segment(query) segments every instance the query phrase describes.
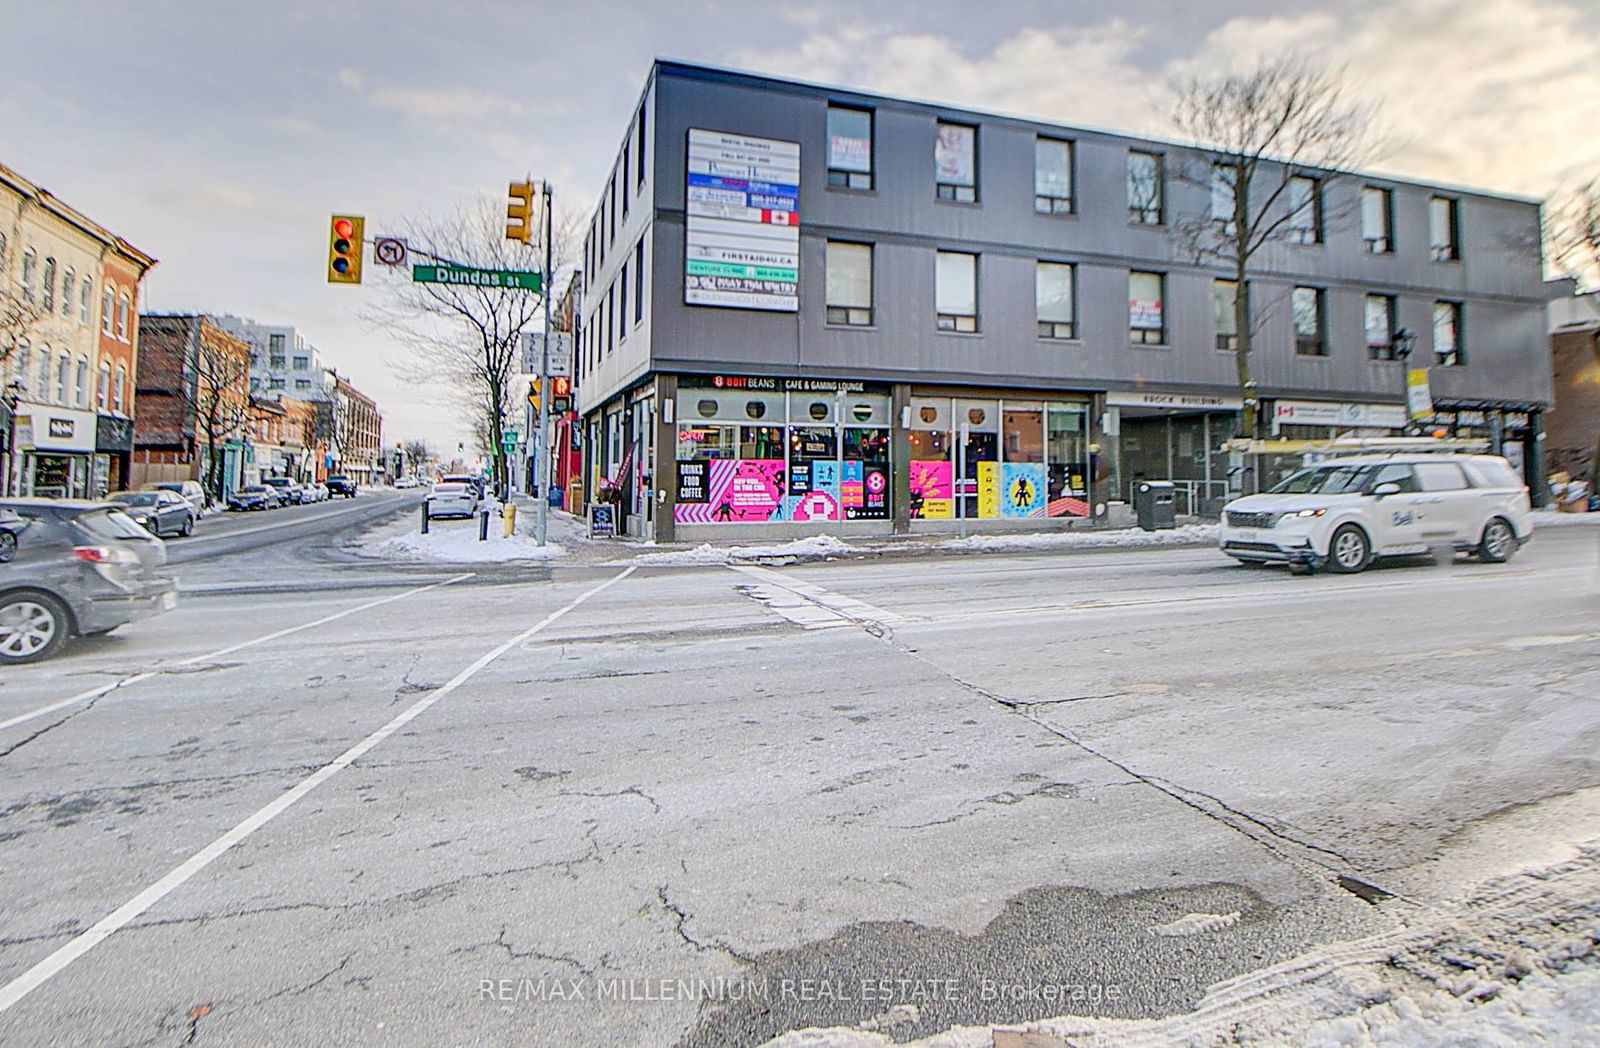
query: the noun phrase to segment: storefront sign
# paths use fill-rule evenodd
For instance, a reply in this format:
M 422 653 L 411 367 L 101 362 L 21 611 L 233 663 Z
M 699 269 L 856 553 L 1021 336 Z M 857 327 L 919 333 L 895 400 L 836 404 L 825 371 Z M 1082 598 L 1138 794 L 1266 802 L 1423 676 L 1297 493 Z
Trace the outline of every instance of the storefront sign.
M 1406 422 L 1406 410 L 1403 406 L 1307 401 L 1280 400 L 1275 402 L 1273 415 L 1274 429 L 1283 424 L 1362 428 L 1402 428 Z
M 19 410 L 18 422 L 19 428 L 25 420 L 31 423 L 31 430 L 25 443 L 19 430 L 18 441 L 20 447 L 43 451 L 90 452 L 95 450 L 96 416 L 93 412 L 28 404 L 24 403 Z
M 1237 396 L 1174 392 L 1137 391 L 1133 392 L 1111 392 L 1106 394 L 1106 404 L 1115 406 L 1138 407 L 1183 408 L 1236 411 L 1242 408 L 1242 398 Z
M 767 522 L 778 519 L 784 503 L 783 485 L 785 466 L 783 460 L 742 460 L 721 459 L 708 461 L 679 460 L 680 480 L 684 475 L 684 467 L 705 467 L 703 486 L 706 494 L 703 502 L 688 502 L 680 498 L 674 509 L 674 522 L 690 524 Z
M 912 519 L 947 520 L 954 518 L 954 491 L 952 463 L 947 459 L 937 460 L 912 460 L 909 464 L 909 481 L 910 493 L 909 514 Z
M 133 445 L 133 420 L 114 416 L 98 415 L 96 426 L 96 450 L 103 452 L 131 452 Z
M 686 375 L 679 378 L 679 387 L 684 388 L 705 388 L 775 392 L 780 391 L 803 392 L 843 392 L 847 393 L 886 392 L 888 387 L 883 384 L 871 384 L 858 381 L 846 381 L 819 379 L 762 376 Z
M 679 503 L 704 503 L 708 501 L 709 491 L 707 486 L 709 461 L 678 460 L 677 465 L 678 489 L 677 499 Z
M 800 148 L 798 143 L 691 128 L 688 133 L 686 204 L 685 300 L 687 304 L 797 312 L 798 292 Z
M 610 504 L 594 503 L 589 506 L 589 538 L 614 537 L 616 533 L 616 526 L 615 507 Z

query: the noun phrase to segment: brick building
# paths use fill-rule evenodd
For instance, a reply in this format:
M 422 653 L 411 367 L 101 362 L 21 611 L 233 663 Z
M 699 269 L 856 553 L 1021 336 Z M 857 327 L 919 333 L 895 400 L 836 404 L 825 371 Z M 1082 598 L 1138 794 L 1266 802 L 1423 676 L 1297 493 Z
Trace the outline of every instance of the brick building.
M 331 450 L 336 459 L 332 472 L 343 472 L 356 478 L 359 483 L 371 484 L 380 482 L 385 474 L 382 452 L 382 417 L 376 402 L 358 390 L 341 376 L 336 376 L 336 415 L 337 437 Z
M 1562 293 L 1550 302 L 1549 311 L 1555 405 L 1546 418 L 1546 461 L 1551 472 L 1566 472 L 1575 479 L 1591 480 L 1591 491 L 1595 490 L 1596 455 L 1600 453 L 1600 374 L 1600 292 L 1573 294 L 1571 281 L 1552 282 Z
M 250 346 L 203 315 L 186 314 L 139 317 L 141 351 L 137 360 L 137 396 L 140 409 L 135 423 L 132 480 L 135 485 L 172 480 L 200 480 L 213 498 L 224 499 L 243 483 L 249 420 Z

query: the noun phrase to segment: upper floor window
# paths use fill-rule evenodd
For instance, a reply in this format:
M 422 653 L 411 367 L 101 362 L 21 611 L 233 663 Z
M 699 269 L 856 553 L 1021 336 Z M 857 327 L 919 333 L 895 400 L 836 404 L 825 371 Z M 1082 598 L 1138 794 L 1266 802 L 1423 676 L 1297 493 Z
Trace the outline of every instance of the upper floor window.
M 1211 218 L 1228 235 L 1233 235 L 1237 230 L 1234 212 L 1236 186 L 1239 176 L 1239 169 L 1237 165 L 1229 163 L 1214 163 L 1212 167 L 1210 188 L 1211 196 Z
M 79 297 L 79 323 L 86 326 L 91 324 L 93 285 L 91 278 L 85 276 L 81 283 Z
M 1435 261 L 1456 261 L 1460 260 L 1459 239 L 1459 202 L 1453 198 L 1435 196 L 1430 199 L 1429 213 L 1431 257 Z
M 286 388 L 286 379 L 279 377 L 273 377 L 269 379 L 269 389 L 280 390 Z
M 937 198 L 969 203 L 976 203 L 977 143 L 977 129 L 973 126 L 940 121 L 937 126 L 934 154 Z
M 644 240 L 642 236 L 635 246 L 634 271 L 634 320 L 636 324 L 642 321 L 644 309 L 644 273 L 645 259 Z
M 1365 297 L 1365 334 L 1370 360 L 1396 360 L 1394 341 L 1395 327 L 1395 298 L 1389 295 L 1370 294 Z
M 1326 356 L 1325 317 L 1324 292 L 1318 288 L 1299 286 L 1293 289 L 1291 297 L 1291 308 L 1295 332 L 1295 351 L 1298 356 Z
M 867 326 L 873 323 L 873 250 L 872 245 L 829 240 L 826 245 L 826 320 L 829 324 Z
M 125 405 L 126 383 L 127 374 L 125 365 L 119 364 L 116 372 L 116 376 L 113 388 L 113 397 L 115 410 L 120 413 L 125 413 Z
M 69 385 L 71 374 L 71 360 L 68 351 L 63 350 L 58 359 L 56 377 L 56 389 L 55 402 L 61 405 L 67 405 L 69 401 Z
M 311 381 L 308 379 L 295 379 L 295 388 L 298 390 L 309 390 L 311 387 Z
M 31 364 L 31 346 L 29 340 L 24 338 L 18 341 L 16 350 L 11 360 L 11 372 L 22 384 L 25 389 L 29 380 L 28 371 Z
M 1127 181 L 1127 204 L 1130 221 L 1137 224 L 1160 225 L 1163 220 L 1163 157 L 1158 154 L 1139 151 L 1130 151 L 1128 160 Z
M 102 362 L 99 369 L 96 391 L 96 409 L 104 411 L 108 406 L 108 398 L 110 393 L 111 369 L 109 363 Z
M 1288 241 L 1303 244 L 1317 244 L 1323 241 L 1323 215 L 1320 180 L 1310 176 L 1292 176 L 1289 181 L 1287 189 L 1287 204 L 1289 215 L 1285 226 Z
M 1035 149 L 1035 212 L 1050 214 L 1070 213 L 1074 210 L 1073 197 L 1074 172 L 1073 167 L 1073 142 L 1038 136 Z
M 66 268 L 62 279 L 61 298 L 61 315 L 69 318 L 72 314 L 74 299 L 74 294 L 76 290 L 76 272 L 71 268 Z
M 629 269 L 630 259 L 625 255 L 618 276 L 618 304 L 617 317 L 620 327 L 619 341 L 625 341 L 628 334 L 629 326 L 627 322 L 629 282 Z
M 86 357 L 80 357 L 77 362 L 74 377 L 74 402 L 78 408 L 87 407 L 89 363 Z
M 274 354 L 283 354 L 286 350 L 286 335 L 281 334 L 270 334 L 268 339 L 269 351 Z
M 115 294 L 113 285 L 108 283 L 105 287 L 102 298 L 102 310 L 101 325 L 102 333 L 110 337 L 113 333 L 115 306 Z
M 295 370 L 304 371 L 309 369 L 309 356 L 295 356 L 293 359 L 293 366 Z
M 1236 307 L 1239 286 L 1236 281 L 1216 278 L 1213 282 L 1213 295 L 1215 343 L 1218 350 L 1233 351 L 1237 350 L 1239 345 L 1239 328 L 1237 320 Z
M 29 248 L 23 253 L 19 279 L 22 295 L 25 300 L 32 301 L 34 294 L 34 285 L 36 277 L 37 257 L 33 249 Z
M 42 402 L 47 402 L 50 396 L 52 356 L 48 347 L 41 346 L 38 370 L 37 399 Z
M 936 328 L 941 331 L 971 333 L 978 331 L 977 255 L 968 253 L 940 251 L 936 255 Z
M 1164 274 L 1154 272 L 1132 271 L 1129 278 L 1129 328 L 1131 341 L 1137 344 L 1159 345 L 1165 343 L 1164 324 Z
M 831 105 L 827 109 L 828 161 L 828 185 L 832 187 L 865 190 L 873 189 L 873 113 L 868 109 Z
M 44 312 L 49 313 L 53 311 L 55 300 L 56 260 L 52 257 L 47 257 L 44 262 L 41 280 L 41 307 Z
M 1392 231 L 1392 191 L 1383 188 L 1367 186 L 1361 190 L 1361 210 L 1362 232 L 1367 252 L 1375 254 L 1388 254 L 1394 251 Z
M 1461 366 L 1466 363 L 1465 350 L 1462 337 L 1462 306 L 1460 302 L 1436 301 L 1433 308 L 1433 344 L 1437 366 L 1445 367 Z
M 124 293 L 119 297 L 117 312 L 117 338 L 125 342 L 129 341 L 129 318 L 131 306 L 130 297 Z
M 1070 264 L 1040 261 L 1036 265 L 1036 309 L 1039 337 L 1053 339 L 1071 339 L 1075 337 L 1075 267 Z
M 636 149 L 637 181 L 641 186 L 646 182 L 646 145 L 647 125 L 646 121 L 647 103 L 641 103 L 637 123 L 637 145 Z
M 620 172 L 622 188 L 621 199 L 621 212 L 624 224 L 629 210 L 629 202 L 632 195 L 628 190 L 627 184 L 628 176 L 631 170 L 631 144 L 624 143 Z

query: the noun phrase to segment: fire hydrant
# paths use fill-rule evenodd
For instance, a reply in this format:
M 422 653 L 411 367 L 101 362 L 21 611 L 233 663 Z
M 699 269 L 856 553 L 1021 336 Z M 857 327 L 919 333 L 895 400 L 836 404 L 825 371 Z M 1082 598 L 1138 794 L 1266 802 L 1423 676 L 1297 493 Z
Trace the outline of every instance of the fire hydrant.
M 502 508 L 503 528 L 503 534 L 506 539 L 512 537 L 515 531 L 515 524 L 517 508 L 514 503 L 506 502 Z

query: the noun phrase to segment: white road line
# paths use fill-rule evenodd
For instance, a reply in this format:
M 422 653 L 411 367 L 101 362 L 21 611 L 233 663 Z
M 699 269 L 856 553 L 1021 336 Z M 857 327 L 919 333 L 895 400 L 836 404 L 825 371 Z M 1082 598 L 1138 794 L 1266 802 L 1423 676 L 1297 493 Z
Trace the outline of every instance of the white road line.
M 256 832 L 306 795 L 457 689 L 489 663 L 548 627 L 592 597 L 632 574 L 637 568 L 631 567 L 590 589 L 524 631 L 481 656 L 438 689 L 417 702 L 195 854 L 86 931 L 77 936 L 0 989 L 0 1014 L 7 1010 L 84 954 L 139 916 L 237 844 Z
M 170 665 L 185 666 L 210 660 L 269 641 L 329 623 L 338 619 L 471 577 L 475 573 L 467 572 L 441 581 L 361 604 L 307 623 L 283 629 L 214 651 L 184 659 Z M 0 731 L 70 706 L 100 697 L 114 690 L 146 680 L 158 674 L 160 669 L 135 674 L 10 718 L 0 722 Z

